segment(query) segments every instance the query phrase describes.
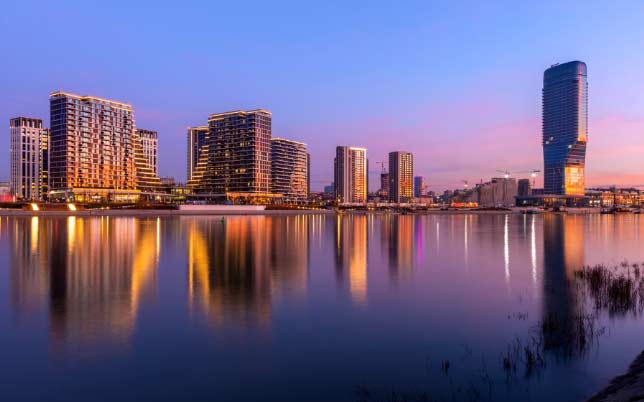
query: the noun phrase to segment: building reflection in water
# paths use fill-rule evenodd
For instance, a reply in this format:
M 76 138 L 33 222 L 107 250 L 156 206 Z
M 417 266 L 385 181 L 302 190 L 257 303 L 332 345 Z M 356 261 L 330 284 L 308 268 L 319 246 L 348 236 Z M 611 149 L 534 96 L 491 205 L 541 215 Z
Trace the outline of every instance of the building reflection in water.
M 399 278 L 409 278 L 416 264 L 422 256 L 422 254 L 415 259 L 415 250 L 422 250 L 422 225 L 420 217 L 409 215 L 386 215 L 381 218 L 382 226 L 380 231 L 381 243 L 381 251 L 383 260 L 387 261 L 391 281 L 396 284 Z
M 258 323 L 264 325 L 270 323 L 272 299 L 280 294 L 305 295 L 308 285 L 309 233 L 319 226 L 319 221 L 315 221 L 316 217 L 302 216 L 275 217 L 271 218 L 258 216 L 254 217 L 205 218 L 182 218 L 182 224 L 187 227 L 188 299 L 190 307 L 203 312 L 211 323 L 220 325 L 230 321 L 246 323 Z
M 533 284 L 537 284 L 537 256 L 536 233 L 536 227 L 535 229 L 536 216 L 533 214 L 530 219 L 530 243 L 531 265 L 531 269 Z
M 544 295 L 543 316 L 544 321 L 558 324 L 550 331 L 544 331 L 544 339 L 547 347 L 563 347 L 567 350 L 575 345 L 561 344 L 567 342 L 574 342 L 577 338 L 574 332 L 578 330 L 575 318 L 581 314 L 573 283 L 574 277 L 574 272 L 582 267 L 584 263 L 584 217 L 555 214 L 543 214 L 543 257 L 544 261 L 543 276 Z
M 159 256 L 159 221 L 155 219 L 111 218 L 107 217 L 95 218 L 70 217 L 66 218 L 32 218 L 14 219 L 11 240 L 11 299 L 14 310 L 20 314 L 44 304 L 48 305 L 49 325 L 52 344 L 57 348 L 76 343 L 91 343 L 103 341 L 123 342 L 128 340 L 134 329 L 138 311 L 144 298 L 154 293 L 156 289 L 156 274 Z
M 19 315 L 36 310 L 46 301 L 49 293 L 49 279 L 50 273 L 49 262 L 51 258 L 52 245 L 51 228 L 40 228 L 40 217 L 33 217 L 22 220 L 16 219 L 12 221 L 10 256 L 11 265 L 10 284 L 10 298 L 12 307 Z
M 368 285 L 367 274 L 367 216 L 363 215 L 348 215 L 344 216 L 338 215 L 335 220 L 336 268 L 336 277 L 340 285 L 344 286 L 348 279 L 349 291 L 354 304 L 359 305 L 367 305 L 367 289 Z

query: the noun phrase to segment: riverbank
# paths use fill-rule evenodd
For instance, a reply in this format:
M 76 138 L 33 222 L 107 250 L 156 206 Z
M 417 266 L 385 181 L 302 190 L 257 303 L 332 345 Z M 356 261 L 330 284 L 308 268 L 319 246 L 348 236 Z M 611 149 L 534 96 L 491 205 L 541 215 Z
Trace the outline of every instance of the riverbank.
M 77 216 L 81 217 L 90 216 L 130 216 L 134 217 L 181 216 L 246 216 L 250 215 L 273 216 L 314 215 L 334 215 L 336 211 L 330 210 L 238 210 L 221 211 L 223 210 L 207 211 L 190 211 L 165 209 L 92 209 L 72 211 L 67 210 L 51 211 L 28 211 L 22 210 L 0 209 L 0 216 L 49 216 L 53 217 L 60 216 Z
M 610 385 L 588 400 L 587 402 L 629 402 L 644 401 L 644 351 L 631 363 L 626 374 L 617 377 L 611 381 Z
M 334 215 L 338 214 L 351 215 L 386 214 L 433 215 L 485 215 L 524 214 L 525 210 L 518 208 L 506 210 L 463 210 L 455 209 L 447 210 L 433 209 L 410 212 L 403 212 L 388 210 L 343 210 L 339 211 L 327 209 L 287 209 L 283 210 L 271 209 L 256 210 L 248 209 L 185 210 L 169 209 L 149 209 L 128 208 L 124 209 L 81 209 L 74 211 L 64 209 L 58 210 L 44 210 L 36 211 L 16 209 L 0 209 L 0 216 L 217 216 L 240 215 L 244 216 L 251 215 L 275 216 L 286 215 Z M 567 214 L 599 214 L 600 210 L 596 208 L 578 208 L 565 210 Z M 532 210 L 533 214 L 560 213 L 540 210 Z

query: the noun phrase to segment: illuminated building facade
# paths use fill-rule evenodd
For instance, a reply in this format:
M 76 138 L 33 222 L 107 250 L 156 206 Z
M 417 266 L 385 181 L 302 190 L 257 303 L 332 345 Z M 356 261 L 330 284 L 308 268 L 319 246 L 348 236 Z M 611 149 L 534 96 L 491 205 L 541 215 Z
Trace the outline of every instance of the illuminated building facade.
M 146 165 L 153 171 L 154 175 L 158 175 L 158 134 L 156 131 L 139 128 L 137 128 L 136 132 L 141 143 L 143 155 L 146 160 Z
M 307 159 L 307 171 L 306 184 L 307 182 L 306 196 L 308 197 L 311 191 L 311 187 L 310 184 L 311 180 L 310 171 L 311 173 L 310 164 L 311 158 L 309 153 L 307 151 L 306 155 Z
M 554 65 L 545 71 L 543 85 L 543 104 L 542 139 L 544 159 L 544 194 L 584 196 L 584 187 L 585 159 L 588 129 L 588 97 L 587 68 L 585 63 L 576 61 Z
M 11 185 L 10 182 L 0 182 L 0 202 L 12 202 L 14 199 L 11 189 Z
M 147 193 L 144 198 L 151 198 L 151 193 L 159 191 L 161 183 L 157 173 L 157 157 L 158 135 L 156 131 L 141 129 L 136 129 L 134 139 L 135 168 L 136 172 L 136 187 L 143 193 Z
M 41 119 L 22 117 L 10 118 L 10 180 L 11 190 L 16 199 L 38 201 L 46 199 L 48 190 L 49 156 L 49 130 L 45 129 Z
M 260 109 L 249 111 L 238 111 L 214 114 L 209 116 L 209 131 L 207 140 L 188 185 L 193 188 L 197 194 L 208 195 L 215 197 L 224 197 L 234 202 L 243 200 L 253 202 L 261 202 L 272 198 L 271 187 L 271 131 L 272 119 L 271 112 Z
M 138 199 L 135 159 L 135 141 L 136 135 L 133 109 L 130 104 L 89 96 L 83 96 L 62 92 L 55 92 L 50 95 L 51 132 L 50 141 L 50 194 L 53 199 L 84 201 L 129 201 Z
M 367 201 L 367 174 L 368 170 L 366 154 L 366 149 L 362 148 L 346 146 L 338 146 L 336 149 L 336 157 L 334 163 L 334 169 L 336 200 L 339 203 L 363 203 Z
M 413 198 L 413 156 L 410 152 L 400 151 L 389 152 L 389 202 L 401 203 L 408 202 Z
M 308 195 L 308 164 L 309 160 L 307 151 L 306 144 L 300 142 L 279 138 L 273 138 L 271 141 L 272 148 L 271 171 L 272 176 L 271 189 L 273 193 L 282 195 L 284 201 L 288 203 L 302 201 L 306 199 Z
M 191 180 L 193 178 L 193 174 L 196 170 L 200 155 L 208 149 L 207 143 L 209 136 L 209 126 L 199 126 L 197 127 L 189 127 L 187 133 L 187 148 L 188 152 L 187 159 L 187 180 Z

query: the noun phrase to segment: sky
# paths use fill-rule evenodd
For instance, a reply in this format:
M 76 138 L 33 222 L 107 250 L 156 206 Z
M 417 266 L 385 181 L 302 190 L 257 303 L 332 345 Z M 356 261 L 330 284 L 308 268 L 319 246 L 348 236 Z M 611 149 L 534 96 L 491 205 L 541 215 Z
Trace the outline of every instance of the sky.
M 312 190 L 318 190 L 332 182 L 334 153 L 336 145 L 366 146 L 371 170 L 371 189 L 378 187 L 379 161 L 386 161 L 389 150 L 413 151 L 415 174 L 425 176 L 432 191 L 463 187 L 462 179 L 472 183 L 501 175 L 497 171 L 521 172 L 543 168 L 541 141 L 541 95 L 543 71 L 552 64 L 581 59 L 588 65 L 589 101 L 589 138 L 586 162 L 586 186 L 644 186 L 644 82 L 640 77 L 644 67 L 644 27 L 644 2 L 569 1 L 565 2 L 395 1 L 388 2 L 306 1 L 243 2 L 193 1 L 53 1 L 5 0 L 0 7 L 0 140 L 0 181 L 9 179 L 9 119 L 18 115 L 42 118 L 49 125 L 49 92 L 60 90 L 132 103 L 137 126 L 159 131 L 159 174 L 186 180 L 186 127 L 206 124 L 209 113 L 262 108 L 273 111 L 273 135 L 305 142 L 310 149 Z

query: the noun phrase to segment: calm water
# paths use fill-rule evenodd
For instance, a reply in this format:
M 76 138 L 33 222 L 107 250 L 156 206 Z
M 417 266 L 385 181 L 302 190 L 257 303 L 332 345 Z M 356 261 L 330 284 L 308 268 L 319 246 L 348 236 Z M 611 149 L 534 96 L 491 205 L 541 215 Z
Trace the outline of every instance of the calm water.
M 125 218 L 0 218 L 0 401 L 216 400 L 221 401 L 357 401 L 356 385 L 365 385 L 375 394 L 388 391 L 423 392 L 447 399 L 459 389 L 478 389 L 487 400 L 489 382 L 482 383 L 482 372 L 491 377 L 493 400 L 578 401 L 604 386 L 609 379 L 624 370 L 644 346 L 644 320 L 631 314 L 600 319 L 608 330 L 586 354 L 567 359 L 550 356 L 547 368 L 524 380 L 522 374 L 510 379 L 502 372 L 501 354 L 515 337 L 528 337 L 531 328 L 551 310 L 574 311 L 579 302 L 572 289 L 572 272 L 583 265 L 603 262 L 644 261 L 644 222 L 639 215 L 541 216 L 496 215 L 227 217 L 224 222 L 214 217 Z M 442 360 L 450 360 L 449 374 L 441 372 Z

